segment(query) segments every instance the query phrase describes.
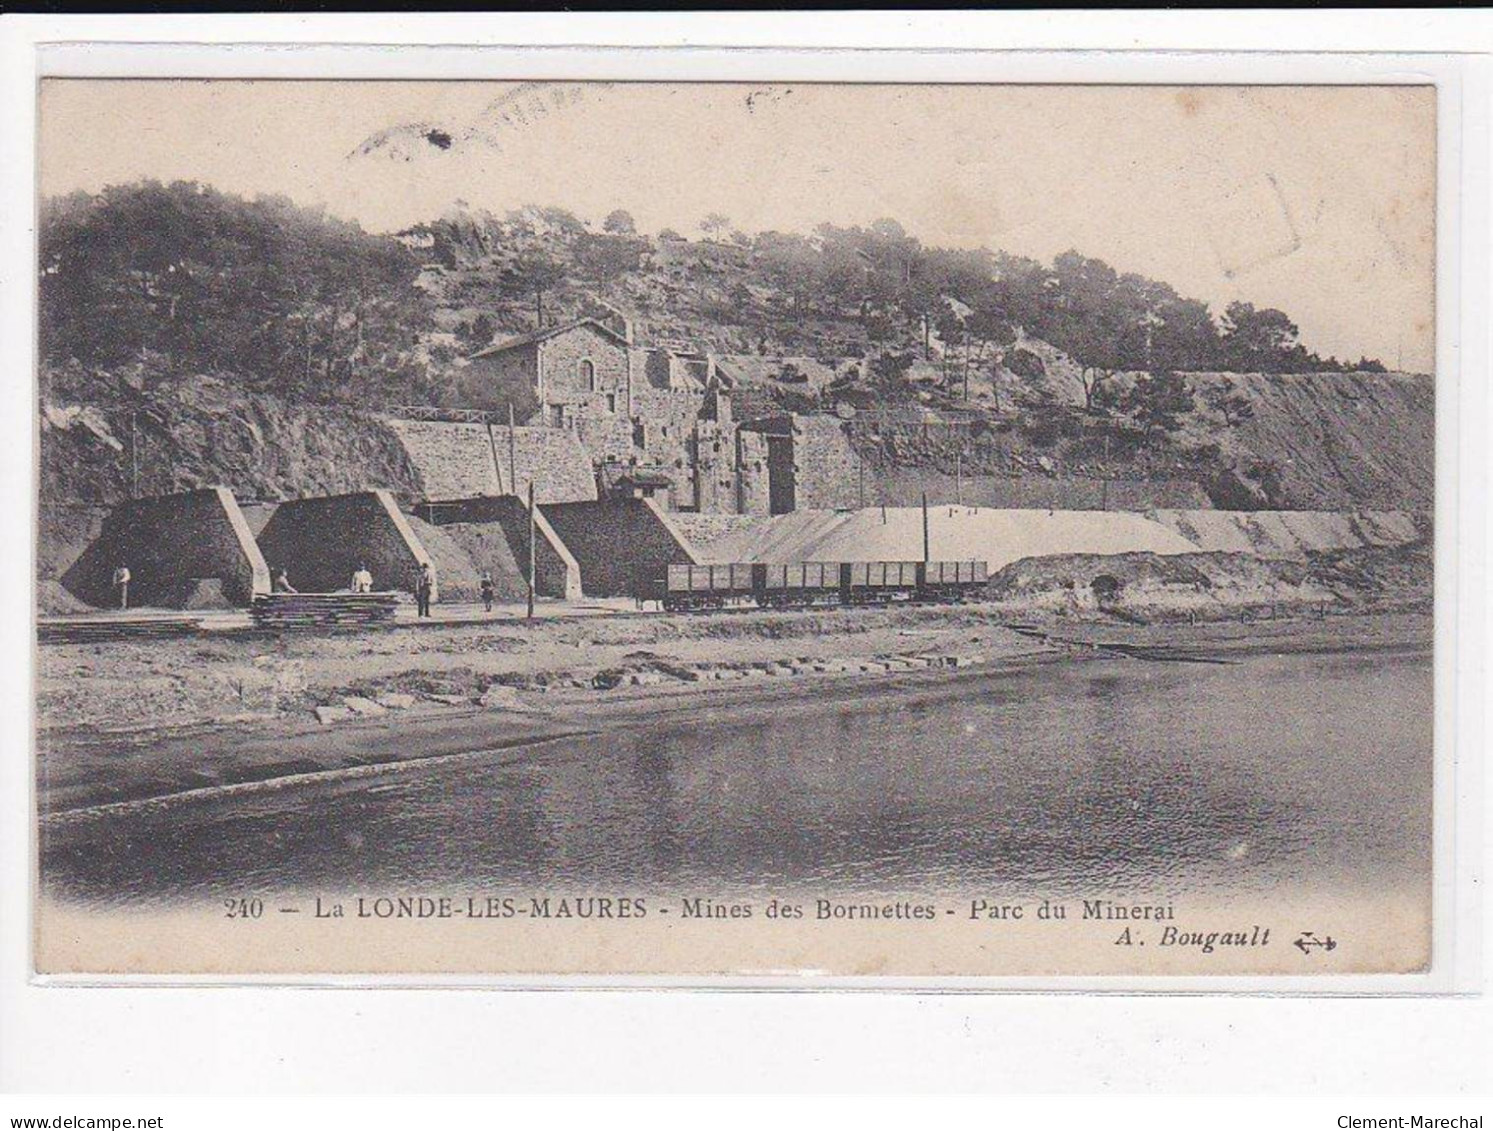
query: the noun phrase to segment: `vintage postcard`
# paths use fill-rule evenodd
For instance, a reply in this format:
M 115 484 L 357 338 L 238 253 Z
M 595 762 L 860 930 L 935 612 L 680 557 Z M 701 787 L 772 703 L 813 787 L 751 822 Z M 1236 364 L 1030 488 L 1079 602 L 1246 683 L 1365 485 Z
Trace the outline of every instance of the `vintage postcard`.
M 53 975 L 922 978 L 1416 974 L 1433 963 L 1437 90 L 1434 85 L 1253 86 L 53 79 L 39 92 L 35 969 Z

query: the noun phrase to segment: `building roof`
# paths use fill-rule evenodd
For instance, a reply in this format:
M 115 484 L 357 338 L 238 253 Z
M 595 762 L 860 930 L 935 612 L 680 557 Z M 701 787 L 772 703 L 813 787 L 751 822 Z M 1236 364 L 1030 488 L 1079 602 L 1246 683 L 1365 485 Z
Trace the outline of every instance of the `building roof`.
M 488 346 L 471 355 L 471 360 L 500 354 L 514 349 L 521 348 L 564 334 L 583 327 L 590 327 L 624 346 L 628 344 L 627 339 L 598 318 L 584 318 L 572 322 L 535 331 L 508 339 Z

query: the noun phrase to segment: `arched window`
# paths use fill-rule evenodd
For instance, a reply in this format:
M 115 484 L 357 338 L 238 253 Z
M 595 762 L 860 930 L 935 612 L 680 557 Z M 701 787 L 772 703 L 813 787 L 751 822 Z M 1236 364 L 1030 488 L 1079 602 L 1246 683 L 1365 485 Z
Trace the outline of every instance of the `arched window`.
M 579 367 L 579 374 L 582 385 L 588 391 L 596 391 L 596 379 L 594 363 L 589 358 L 580 360 Z

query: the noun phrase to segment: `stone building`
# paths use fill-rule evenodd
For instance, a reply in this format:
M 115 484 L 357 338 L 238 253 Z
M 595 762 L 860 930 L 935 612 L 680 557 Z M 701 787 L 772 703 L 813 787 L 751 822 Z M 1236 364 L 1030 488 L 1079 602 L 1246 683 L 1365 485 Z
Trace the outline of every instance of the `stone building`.
M 635 341 L 630 321 L 619 317 L 582 319 L 496 343 L 473 355 L 462 380 L 501 415 L 508 408 L 523 428 L 572 434 L 589 459 L 601 495 L 636 496 L 641 489 L 664 510 L 709 513 L 780 514 L 799 508 L 856 506 L 859 466 L 839 419 L 812 414 L 776 414 L 740 422 L 732 400 L 740 383 L 751 384 L 758 368 L 778 373 L 793 366 L 762 358 L 755 369 L 736 359 L 736 369 L 719 366 L 714 355 L 677 342 L 643 345 Z M 820 366 L 809 378 L 833 379 L 834 367 Z M 498 427 L 495 447 L 501 461 L 503 428 Z
M 864 469 L 838 418 L 829 415 L 784 413 L 743 422 L 737 430 L 738 504 L 735 510 L 745 514 L 774 515 L 809 509 L 846 509 L 864 505 Z
M 668 510 L 735 510 L 734 441 L 729 399 L 717 376 L 713 356 L 676 345 L 646 346 L 635 343 L 630 322 L 620 318 L 587 318 L 495 343 L 472 356 L 463 379 L 469 388 L 481 388 L 484 402 L 530 427 L 573 432 L 601 477 L 601 486 L 622 481 L 622 472 L 647 472 L 653 498 Z
M 511 408 L 519 422 L 555 428 L 587 426 L 592 431 L 609 432 L 613 421 L 632 418 L 632 394 L 637 351 L 632 344 L 630 326 L 616 327 L 598 319 L 583 320 L 541 330 L 489 346 L 470 357 L 467 382 L 485 385 L 494 404 Z

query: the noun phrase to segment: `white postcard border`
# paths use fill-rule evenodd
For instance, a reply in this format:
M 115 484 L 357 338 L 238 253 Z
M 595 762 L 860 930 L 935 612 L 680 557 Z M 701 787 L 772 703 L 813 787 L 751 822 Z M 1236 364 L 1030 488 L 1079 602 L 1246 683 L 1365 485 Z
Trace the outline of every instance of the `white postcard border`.
M 1089 53 L 1080 55 L 896 52 L 880 55 L 852 52 L 766 54 L 695 49 L 676 56 L 635 49 L 618 55 L 589 48 L 484 53 L 450 48 L 390 51 L 333 45 L 299 49 L 212 45 L 67 45 L 43 50 L 39 71 L 19 74 L 9 63 L 29 60 L 30 44 L 6 41 L 5 118 L 13 161 L 3 180 L 7 216 L 30 215 L 34 74 L 183 74 L 327 75 L 411 78 L 416 54 L 429 56 L 424 77 L 667 78 L 850 78 L 911 81 L 1046 81 L 1255 82 L 1435 82 L 1440 89 L 1437 285 L 1438 471 L 1436 579 L 1437 633 L 1435 958 L 1427 975 L 1337 977 L 1329 987 L 1311 978 L 1148 978 L 815 980 L 816 988 L 1065 991 L 1090 993 L 1389 994 L 1467 994 L 1480 986 L 1482 839 L 1485 663 L 1488 343 L 1485 331 L 1488 306 L 1488 70 L 1486 60 L 1448 55 L 1240 55 Z M 19 600 L 12 600 L 0 615 L 9 660 L 4 688 L 5 726 L 3 849 L 7 899 L 3 928 L 3 972 L 7 1011 L 14 1007 L 17 943 L 29 970 L 28 924 L 16 914 L 15 897 L 30 888 L 29 808 L 30 781 L 30 618 Z M 11 222 L 3 235 L 4 349 L 10 373 L 34 373 L 32 233 Z M 34 392 L 30 380 L 6 382 L 5 496 L 15 516 L 34 508 Z M 241 986 L 276 985 L 560 988 L 680 985 L 679 979 L 352 978 L 274 979 L 228 979 Z M 116 991 L 58 990 L 45 978 L 22 988 L 29 1016 L 82 993 L 114 1006 L 147 985 L 196 986 L 194 979 L 109 979 Z M 802 979 L 687 979 L 692 987 L 800 989 Z M 5 564 L 12 596 L 30 595 L 29 563 L 12 554 Z M 225 37 L 248 25 L 230 20 L 214 28 Z M 155 991 L 177 1000 L 185 990 Z M 256 20 L 255 37 L 269 38 Z

